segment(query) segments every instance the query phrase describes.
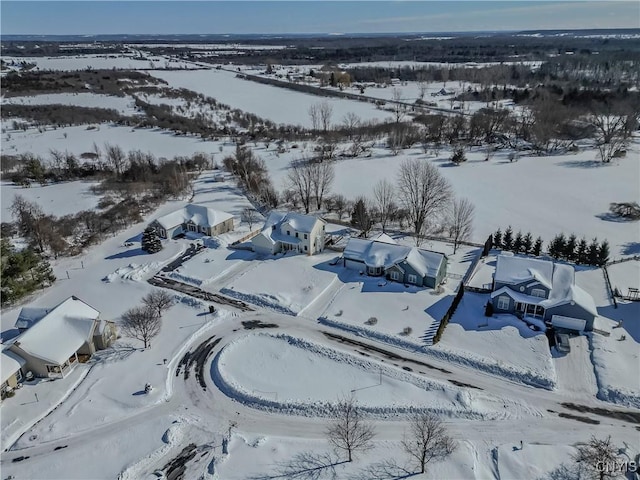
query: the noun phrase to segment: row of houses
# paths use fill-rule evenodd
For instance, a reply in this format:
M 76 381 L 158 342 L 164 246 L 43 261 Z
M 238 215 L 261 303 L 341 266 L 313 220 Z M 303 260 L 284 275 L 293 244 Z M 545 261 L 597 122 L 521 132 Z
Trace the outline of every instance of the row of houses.
M 117 333 L 115 324 L 111 321 L 100 319 L 100 312 L 75 296 L 71 296 L 50 310 L 26 307 L 22 309 L 15 326 L 20 331 L 19 335 L 3 345 L 0 364 L 2 399 L 10 389 L 15 389 L 27 375 L 42 378 L 64 378 L 80 362 L 88 359 L 98 350 L 107 348 L 115 341 Z

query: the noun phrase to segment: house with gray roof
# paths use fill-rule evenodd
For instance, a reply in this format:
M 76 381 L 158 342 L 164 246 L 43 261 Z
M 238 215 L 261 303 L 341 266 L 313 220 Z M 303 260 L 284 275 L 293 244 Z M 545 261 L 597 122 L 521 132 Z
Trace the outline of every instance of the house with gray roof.
M 376 238 L 370 239 L 350 238 L 343 252 L 343 263 L 345 267 L 359 270 L 370 276 L 384 276 L 389 280 L 426 287 L 434 288 L 443 283 L 446 276 L 447 266 L 447 257 L 441 253 L 398 244 L 385 234 Z
M 254 251 L 263 254 L 272 254 L 291 251 L 312 255 L 323 251 L 325 244 L 326 223 L 322 219 L 309 215 L 292 212 L 271 211 L 260 233 L 252 238 L 252 246 Z
M 160 237 L 170 239 L 189 232 L 200 233 L 209 236 L 214 236 L 229 232 L 234 230 L 234 223 L 232 214 L 212 209 L 203 205 L 191 203 L 180 209 L 158 218 L 150 224 L 156 231 Z
M 508 313 L 542 319 L 549 324 L 555 327 L 578 331 L 592 331 L 595 319 L 598 315 L 594 300 L 587 292 L 575 284 L 575 270 L 571 265 L 559 264 L 549 261 L 503 253 L 497 257 L 493 291 L 491 295 L 491 302 L 496 313 Z

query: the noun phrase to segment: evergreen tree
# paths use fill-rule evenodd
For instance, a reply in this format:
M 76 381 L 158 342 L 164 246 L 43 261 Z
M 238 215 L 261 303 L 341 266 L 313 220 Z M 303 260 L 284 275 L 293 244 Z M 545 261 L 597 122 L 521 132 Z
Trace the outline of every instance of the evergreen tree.
M 495 248 L 502 248 L 502 233 L 499 227 L 494 234 L 493 237 L 493 243 Z
M 156 231 L 152 226 L 148 226 L 143 233 L 141 241 L 141 249 L 146 252 L 152 254 L 160 251 L 163 247 L 160 239 Z
M 541 237 L 537 237 L 532 249 L 532 254 L 535 256 L 540 256 L 542 252 L 543 241 Z
M 564 247 L 563 256 L 569 261 L 576 262 L 576 256 L 577 240 L 576 235 L 572 233 L 569 237 Z
M 609 258 L 609 245 L 607 240 L 604 240 L 601 244 L 598 250 L 598 265 L 603 266 L 608 262 Z
M 522 250 L 523 239 L 521 231 L 518 231 L 518 232 L 513 243 L 513 251 L 517 253 L 521 252 Z
M 533 242 L 532 236 L 530 232 L 526 232 L 528 233 L 523 237 L 522 242 L 522 251 L 527 254 L 530 254 L 532 250 Z
M 513 247 L 513 232 L 511 226 L 508 226 L 504 233 L 503 238 L 502 246 L 504 250 L 511 251 Z
M 550 243 L 548 251 L 549 255 L 554 258 L 559 259 L 564 257 L 566 242 L 563 232 L 555 237 Z
M 2 284 L 0 292 L 1 304 L 4 305 L 11 303 L 37 290 L 51 285 L 56 279 L 48 262 L 30 248 L 26 248 L 16 253 L 13 248 L 4 237 L 1 242 L 1 259 L 0 261 Z
M 365 239 L 373 224 L 373 222 L 366 198 L 361 196 L 356 199 L 351 216 L 351 225 L 361 230 Z
M 587 253 L 587 260 L 589 265 L 597 265 L 599 257 L 599 246 L 597 238 L 594 238 L 588 248 Z
M 582 237 L 578 244 L 576 248 L 576 262 L 580 264 L 588 264 L 588 246 L 585 237 Z

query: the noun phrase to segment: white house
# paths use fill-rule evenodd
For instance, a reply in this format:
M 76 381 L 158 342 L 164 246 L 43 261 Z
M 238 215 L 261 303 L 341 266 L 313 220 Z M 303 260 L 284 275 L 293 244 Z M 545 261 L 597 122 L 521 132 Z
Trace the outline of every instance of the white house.
M 95 353 L 97 342 L 102 349 L 108 346 L 116 339 L 114 323 L 100 320 L 98 311 L 75 296 L 71 296 L 48 312 L 17 337 L 13 339 L 7 349 L 25 361 L 21 367 L 23 371 L 30 371 L 37 377 L 61 378 L 67 375 L 79 360 L 79 356 L 85 355 L 89 357 Z
M 326 223 L 314 216 L 291 212 L 287 213 L 272 211 L 269 215 L 261 232 L 251 239 L 254 251 L 264 254 L 273 254 L 285 251 L 294 251 L 311 255 L 321 252 L 324 250 Z
M 173 238 L 181 234 L 189 232 L 201 233 L 210 236 L 215 236 L 234 230 L 233 216 L 228 213 L 212 209 L 203 205 L 195 204 L 189 204 L 182 208 L 159 218 L 153 221 L 150 225 L 155 228 L 159 236 L 163 238 Z

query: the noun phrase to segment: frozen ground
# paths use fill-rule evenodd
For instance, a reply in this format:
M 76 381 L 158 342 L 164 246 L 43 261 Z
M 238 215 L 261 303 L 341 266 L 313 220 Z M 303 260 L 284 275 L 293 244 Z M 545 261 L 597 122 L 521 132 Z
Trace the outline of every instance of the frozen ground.
M 226 294 L 244 300 L 257 305 L 274 309 L 289 314 L 295 315 L 311 304 L 327 289 L 333 284 L 339 282 L 336 274 L 327 263 L 336 256 L 334 252 L 325 252 L 321 254 L 310 256 L 295 254 L 280 254 L 255 261 L 257 265 L 245 271 L 221 291 Z
M 312 127 L 309 111 L 309 107 L 325 100 L 329 102 L 333 109 L 333 123 L 339 123 L 346 113 L 352 112 L 358 115 L 362 120 L 377 120 L 381 121 L 390 117 L 390 113 L 377 109 L 374 104 L 358 101 L 332 98 L 324 99 L 315 95 L 307 94 L 241 79 L 236 77 L 236 73 L 223 70 L 201 70 L 187 72 L 165 71 L 155 71 L 150 73 L 168 82 L 171 87 L 178 88 L 186 88 L 214 98 L 223 103 L 270 120 L 278 124 L 299 124 L 308 128 Z M 287 108 L 281 107 L 287 104 Z
M 640 259 L 631 260 L 632 261 L 618 263 L 607 267 L 612 289 L 616 289 L 623 295 L 627 295 L 630 288 L 640 289 Z
M 73 93 L 45 94 L 20 97 L 4 97 L 2 100 L 3 104 L 30 105 L 57 105 L 74 106 L 90 108 L 94 108 L 113 109 L 122 115 L 129 116 L 139 115 L 141 113 L 135 110 L 135 101 L 130 97 L 126 96 L 122 97 L 83 92 L 81 93 Z
M 0 186 L 1 200 L 1 222 L 8 222 L 13 221 L 11 213 L 11 205 L 16 195 L 20 195 L 29 201 L 37 203 L 46 214 L 62 216 L 96 208 L 100 198 L 90 191 L 90 187 L 98 184 L 98 182 L 71 181 L 42 186 L 34 183 L 30 188 L 19 187 L 9 182 L 2 182 Z
M 191 62 L 173 60 L 163 56 L 151 55 L 119 54 L 96 54 L 92 55 L 82 55 L 47 57 L 3 57 L 4 62 L 24 63 L 36 65 L 35 70 L 60 70 L 71 71 L 91 69 L 105 69 L 128 70 L 158 68 L 177 68 L 182 69 L 197 68 L 198 66 Z

